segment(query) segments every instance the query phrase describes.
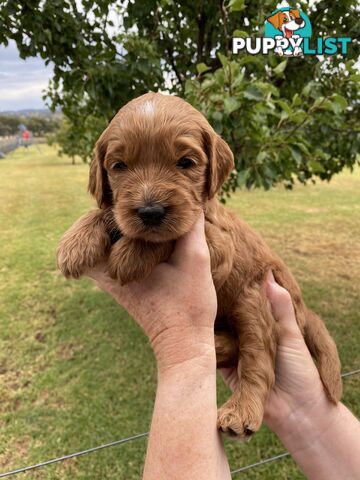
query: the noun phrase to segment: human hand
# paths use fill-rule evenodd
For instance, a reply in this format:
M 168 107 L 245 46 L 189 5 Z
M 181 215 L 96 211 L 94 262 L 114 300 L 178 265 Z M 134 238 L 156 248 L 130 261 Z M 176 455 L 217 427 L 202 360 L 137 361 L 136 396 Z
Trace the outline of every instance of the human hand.
M 271 305 L 273 315 L 279 325 L 279 335 L 276 358 L 276 381 L 265 406 L 264 420 L 272 430 L 277 431 L 280 427 L 290 416 L 302 418 L 309 415 L 309 410 L 314 409 L 327 402 L 326 396 L 319 374 L 299 328 L 297 324 L 290 294 L 274 280 L 273 273 L 269 272 L 266 282 L 267 295 Z M 234 390 L 238 381 L 237 368 L 222 368 L 221 372 L 226 383 Z
M 297 323 L 291 298 L 289 293 L 275 281 L 273 274 L 269 271 L 266 287 L 267 295 L 271 305 L 273 315 L 279 326 L 279 335 L 276 358 L 276 380 L 275 385 L 270 394 L 265 407 L 265 421 L 274 432 L 291 417 L 303 418 L 310 415 L 317 407 L 328 403 L 325 391 L 321 381 L 319 373 L 316 367 Z
M 121 286 L 109 276 L 106 270 L 106 265 L 101 265 L 87 273 L 101 289 L 110 293 L 119 304 L 124 306 L 146 333 L 154 350 L 160 369 L 166 369 L 176 364 L 199 356 L 208 355 L 215 358 L 214 347 L 214 324 L 217 308 L 216 294 L 211 275 L 209 250 L 206 242 L 204 230 L 204 215 L 202 214 L 189 233 L 177 240 L 174 251 L 168 262 L 159 264 L 154 270 L 150 276 L 140 283 L 136 282 Z

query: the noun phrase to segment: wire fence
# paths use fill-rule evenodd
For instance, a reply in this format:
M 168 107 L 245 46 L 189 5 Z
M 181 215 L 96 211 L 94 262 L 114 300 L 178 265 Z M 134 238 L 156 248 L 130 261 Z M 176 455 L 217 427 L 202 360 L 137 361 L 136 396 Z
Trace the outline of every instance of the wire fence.
M 31 137 L 29 140 L 25 141 L 18 137 L 15 136 L 7 138 L 0 137 L 0 159 L 6 157 L 6 156 L 20 147 L 29 147 L 33 145 L 39 150 L 38 144 L 47 142 L 46 141 L 45 137 Z
M 101 450 L 134 441 L 148 436 L 149 432 L 142 433 L 104 444 L 84 450 L 45 461 L 32 465 L 5 472 L 0 474 L 0 478 L 3 478 L 23 473 L 53 464 L 95 452 Z M 283 453 L 273 456 L 231 471 L 231 475 L 235 475 L 271 462 L 280 460 L 291 455 L 287 452 L 283 452 Z M 360 369 L 347 372 L 342 374 L 342 377 L 345 378 L 356 374 L 360 374 Z

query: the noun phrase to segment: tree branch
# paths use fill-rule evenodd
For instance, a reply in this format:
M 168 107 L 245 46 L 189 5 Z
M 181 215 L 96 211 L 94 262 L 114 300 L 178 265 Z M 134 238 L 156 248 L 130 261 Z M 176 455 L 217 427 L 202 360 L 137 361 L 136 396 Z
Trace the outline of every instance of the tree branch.
M 173 55 L 173 50 L 170 44 L 166 48 L 167 54 L 168 52 L 169 62 L 182 88 L 183 84 L 183 79 L 176 65 L 175 59 Z
M 205 30 L 207 19 L 207 18 L 203 10 L 202 10 L 198 19 L 197 20 L 198 30 L 197 51 L 197 63 L 201 62 L 203 58 L 204 41 L 205 35 Z

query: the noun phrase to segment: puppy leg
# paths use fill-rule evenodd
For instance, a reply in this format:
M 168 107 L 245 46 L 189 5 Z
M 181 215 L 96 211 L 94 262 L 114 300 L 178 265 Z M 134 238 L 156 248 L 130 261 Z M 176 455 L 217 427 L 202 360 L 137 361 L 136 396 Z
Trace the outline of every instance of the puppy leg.
M 62 273 L 67 277 L 78 278 L 87 270 L 93 267 L 107 257 L 110 246 L 110 238 L 107 231 L 105 217 L 107 212 L 99 209 L 86 214 L 76 221 L 65 233 L 61 239 L 57 251 L 57 264 Z
M 216 352 L 217 368 L 228 367 L 233 367 L 238 365 L 239 359 L 239 349 L 238 340 L 234 334 L 230 332 L 224 331 L 215 332 L 215 346 Z
M 306 343 L 317 365 L 323 385 L 328 396 L 331 401 L 336 404 L 340 400 L 342 393 L 341 366 L 340 361 L 335 343 L 328 332 L 324 323 L 315 313 L 308 309 L 306 310 L 305 339 Z
M 153 243 L 140 240 L 135 240 L 124 237 L 113 245 L 110 254 L 108 264 L 109 273 L 112 278 L 116 279 L 123 285 L 135 281 L 140 281 L 148 277 L 154 269 L 156 265 L 167 260 L 171 255 L 173 248 L 173 242 L 169 242 Z
M 218 428 L 231 437 L 241 440 L 246 440 L 256 431 L 260 428 L 263 419 L 264 405 L 269 392 L 275 381 L 275 359 L 277 338 L 276 331 L 276 324 L 271 312 L 264 289 L 259 284 L 245 290 L 237 307 L 233 313 L 232 320 L 233 327 L 236 328 L 239 340 L 239 363 L 238 368 L 239 384 L 228 401 L 221 407 L 218 413 Z
M 211 268 L 214 284 L 217 291 L 219 290 L 229 276 L 233 267 L 235 251 L 234 243 L 231 239 L 229 233 L 223 231 L 209 222 L 210 221 L 205 221 L 205 232 L 209 250 L 211 261 Z M 224 245 L 226 245 L 227 249 L 224 249 Z

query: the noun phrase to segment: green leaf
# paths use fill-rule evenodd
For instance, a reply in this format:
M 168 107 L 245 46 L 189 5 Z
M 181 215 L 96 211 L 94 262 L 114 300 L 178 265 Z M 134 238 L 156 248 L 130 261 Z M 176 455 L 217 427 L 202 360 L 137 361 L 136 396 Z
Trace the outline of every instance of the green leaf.
M 245 186 L 250 174 L 250 170 L 249 169 L 245 169 L 240 171 L 237 176 L 237 184 L 240 188 L 241 187 Z
M 261 65 L 263 69 L 263 63 L 260 57 L 255 55 L 243 55 L 245 56 L 241 56 L 238 61 L 240 65 L 245 65 L 249 64 L 254 63 L 260 66 Z
M 263 162 L 268 156 L 267 152 L 263 151 L 260 151 L 256 157 L 256 163 L 258 164 L 262 164 Z
M 218 52 L 217 54 L 220 61 L 223 66 L 227 66 L 228 64 L 228 58 L 224 55 L 222 53 Z
M 230 0 L 228 6 L 231 12 L 241 11 L 245 9 L 246 8 L 245 4 L 245 0 Z
M 317 98 L 316 99 L 313 105 L 313 108 L 317 108 L 324 103 L 324 98 L 325 97 L 321 96 Z
M 213 111 L 212 118 L 216 121 L 221 122 L 223 118 L 223 114 L 221 112 L 217 111 L 215 111 L 214 113 Z
M 313 96 L 315 91 L 317 93 L 316 96 L 317 97 L 319 96 L 317 87 L 318 85 L 315 81 L 311 80 L 305 85 L 301 92 L 304 97 L 309 97 L 311 93 Z
M 233 37 L 239 37 L 244 38 L 248 37 L 248 33 L 244 31 L 236 29 L 233 33 Z
M 297 165 L 300 165 L 302 161 L 302 156 L 300 152 L 292 147 L 290 147 L 291 154 L 295 161 Z
M 235 75 L 234 79 L 232 83 L 232 88 L 235 89 L 241 85 L 243 81 L 244 77 L 244 73 L 242 72 L 241 72 L 236 75 Z
M 308 116 L 308 115 L 305 111 L 301 110 L 298 110 L 290 116 L 291 121 L 297 124 L 302 123 Z
M 280 122 L 284 122 L 282 121 L 286 119 L 289 118 L 289 114 L 284 110 L 282 110 L 280 117 Z
M 314 160 L 310 160 L 309 163 L 309 165 L 311 169 L 314 173 L 320 173 L 325 171 L 324 168 L 318 161 Z
M 333 94 L 332 97 L 333 101 L 337 103 L 339 106 L 341 111 L 346 109 L 348 107 L 348 103 L 346 99 L 346 98 L 339 94 Z
M 254 100 L 258 101 L 263 100 L 263 95 L 261 91 L 256 87 L 255 86 L 250 84 L 245 90 L 243 94 L 245 98 L 249 99 L 250 100 Z
M 292 112 L 291 108 L 285 100 L 277 100 L 277 104 L 285 111 L 290 115 Z
M 304 143 L 298 142 L 295 145 L 306 155 L 310 155 L 309 149 L 308 148 Z
M 276 65 L 278 66 L 274 68 L 273 71 L 276 75 L 281 75 L 284 71 L 286 67 L 287 63 L 287 59 Z
M 241 106 L 241 104 L 238 100 L 233 97 L 226 97 L 224 101 L 224 109 L 225 113 L 230 114 L 236 110 Z
M 196 67 L 198 74 L 201 74 L 211 69 L 211 67 L 209 67 L 204 63 L 200 63 L 196 65 Z
M 354 74 L 349 76 L 349 80 L 356 82 L 360 82 L 360 74 Z
M 323 109 L 330 111 L 332 111 L 337 114 L 340 113 L 342 109 L 340 107 L 336 102 L 332 102 L 331 100 L 327 99 L 322 104 L 320 108 Z
M 295 106 L 300 106 L 302 102 L 300 97 L 298 93 L 296 93 L 293 97 L 292 101 L 292 105 Z

